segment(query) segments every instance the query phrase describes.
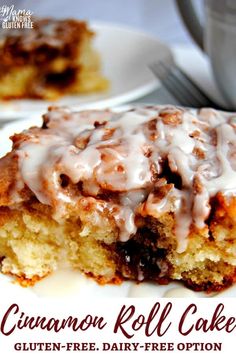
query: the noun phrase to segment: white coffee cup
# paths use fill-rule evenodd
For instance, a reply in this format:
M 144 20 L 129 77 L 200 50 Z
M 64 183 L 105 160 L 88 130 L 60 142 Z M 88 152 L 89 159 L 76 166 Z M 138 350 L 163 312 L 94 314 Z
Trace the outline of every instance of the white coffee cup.
M 203 50 L 207 53 L 210 59 L 214 75 L 218 86 L 230 106 L 236 108 L 236 0 L 205 0 L 206 19 L 204 28 L 200 23 L 191 0 L 176 0 L 176 2 L 183 20 L 190 33 L 195 41 L 199 46 Z

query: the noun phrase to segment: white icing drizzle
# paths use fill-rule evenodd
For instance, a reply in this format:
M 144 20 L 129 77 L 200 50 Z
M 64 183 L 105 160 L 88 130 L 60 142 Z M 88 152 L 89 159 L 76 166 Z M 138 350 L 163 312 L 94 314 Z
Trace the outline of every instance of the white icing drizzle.
M 205 227 L 205 222 L 210 212 L 209 199 L 219 192 L 228 195 L 236 192 L 236 120 L 235 115 L 216 111 L 211 109 L 187 110 L 170 106 L 156 106 L 135 109 L 122 113 L 116 113 L 108 111 L 94 111 L 72 112 L 67 108 L 53 108 L 45 115 L 46 129 L 33 128 L 23 133 L 24 139 L 17 141 L 16 153 L 19 158 L 19 170 L 22 180 L 40 201 L 53 207 L 57 216 L 66 212 L 66 204 L 77 202 L 88 195 L 95 198 L 94 203 L 99 199 L 109 211 L 120 231 L 120 240 L 126 241 L 138 230 L 134 220 L 137 213 L 158 217 L 167 212 L 175 214 L 175 231 L 178 243 L 178 251 L 183 252 L 186 248 L 191 224 L 200 229 Z M 65 176 L 72 185 L 82 184 L 82 187 L 72 192 L 68 188 L 61 185 L 61 176 Z M 160 178 L 167 178 L 164 184 L 169 187 L 163 195 L 161 192 Z M 177 174 L 182 183 L 170 184 Z M 19 195 L 15 189 L 13 196 L 19 200 Z M 105 194 L 110 195 L 108 199 L 101 197 Z

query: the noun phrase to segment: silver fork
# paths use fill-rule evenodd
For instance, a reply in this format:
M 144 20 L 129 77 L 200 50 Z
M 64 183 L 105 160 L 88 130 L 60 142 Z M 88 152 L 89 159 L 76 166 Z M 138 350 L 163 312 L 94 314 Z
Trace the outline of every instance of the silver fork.
M 190 78 L 175 64 L 173 59 L 167 58 L 169 59 L 165 62 L 162 60 L 149 64 L 149 67 L 155 76 L 161 81 L 166 90 L 174 96 L 181 105 L 196 108 L 207 107 L 211 107 L 217 109 L 226 110 L 210 99 Z

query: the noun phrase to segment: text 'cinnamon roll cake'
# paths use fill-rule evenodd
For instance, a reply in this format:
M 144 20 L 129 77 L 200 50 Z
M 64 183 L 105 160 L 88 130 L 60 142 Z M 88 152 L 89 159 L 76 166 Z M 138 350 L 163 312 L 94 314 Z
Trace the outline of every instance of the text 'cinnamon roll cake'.
M 171 280 L 179 280 L 196 290 L 218 291 L 232 284 L 236 278 L 236 114 L 223 113 L 212 109 L 188 110 L 172 106 L 149 106 L 118 113 L 106 110 L 73 112 L 66 108 L 52 108 L 44 115 L 42 128 L 34 127 L 12 137 L 13 150 L 0 160 L 0 246 L 1 268 L 3 273 L 15 275 L 23 284 L 29 285 L 59 268 L 72 267 L 92 276 L 100 283 L 118 282 L 123 279 L 133 279 L 138 281 L 151 280 L 164 284 Z
M 54 100 L 66 94 L 75 94 L 101 91 L 108 88 L 108 82 L 103 76 L 100 69 L 100 60 L 99 55 L 93 47 L 93 42 L 94 32 L 90 30 L 86 22 L 70 19 L 61 20 L 57 19 L 48 18 L 46 19 L 34 19 L 32 29 L 0 29 L 0 98 L 4 99 L 21 98 L 32 98 Z

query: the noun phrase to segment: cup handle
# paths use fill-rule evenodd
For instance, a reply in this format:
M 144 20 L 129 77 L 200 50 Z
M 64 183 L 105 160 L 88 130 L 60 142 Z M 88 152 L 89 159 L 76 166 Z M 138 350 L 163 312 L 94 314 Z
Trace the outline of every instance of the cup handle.
M 193 5 L 192 0 L 175 0 L 179 11 L 183 21 L 189 32 L 194 40 L 200 48 L 204 51 L 203 28 L 197 16 Z

